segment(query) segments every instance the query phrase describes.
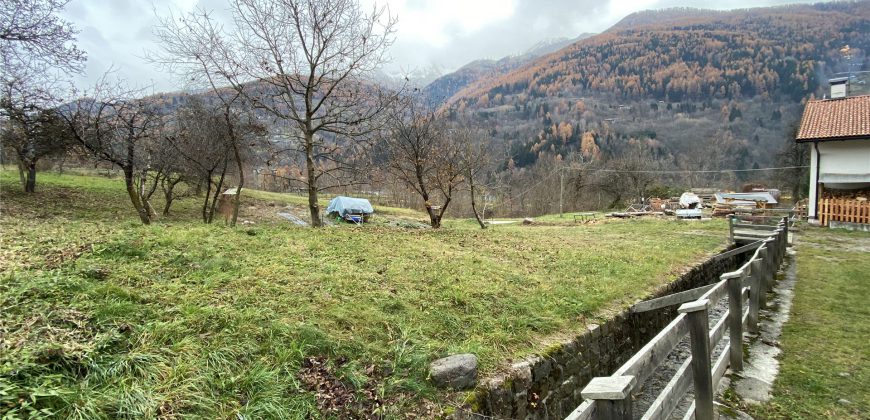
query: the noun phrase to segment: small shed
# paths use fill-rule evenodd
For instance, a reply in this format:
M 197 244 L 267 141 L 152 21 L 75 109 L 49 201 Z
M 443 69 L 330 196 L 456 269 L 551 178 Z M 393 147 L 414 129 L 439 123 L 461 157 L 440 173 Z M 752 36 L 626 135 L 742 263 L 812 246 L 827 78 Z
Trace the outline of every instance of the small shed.
M 350 222 L 359 223 L 367 222 L 369 218 L 374 212 L 373 208 L 370 202 L 366 199 L 341 196 L 337 196 L 331 200 L 326 210 L 327 214 L 333 217 L 337 217 Z

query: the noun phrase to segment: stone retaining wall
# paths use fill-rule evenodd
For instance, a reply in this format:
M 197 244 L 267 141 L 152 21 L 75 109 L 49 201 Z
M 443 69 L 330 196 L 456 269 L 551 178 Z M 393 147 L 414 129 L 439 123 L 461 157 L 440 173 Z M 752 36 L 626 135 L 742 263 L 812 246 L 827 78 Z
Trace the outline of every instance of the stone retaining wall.
M 513 365 L 509 374 L 482 380 L 466 408 L 457 413 L 456 418 L 475 418 L 477 414 L 497 418 L 562 419 L 583 402 L 579 392 L 595 376 L 608 376 L 623 364 L 676 316 L 677 305 L 669 308 L 636 314 L 631 314 L 626 310 L 600 325 L 590 325 L 588 330 L 568 342 L 549 348 L 547 352 Z M 745 254 L 718 260 L 710 259 L 691 268 L 674 281 L 656 291 L 645 300 L 663 296 L 710 284 L 718 280 L 721 274 L 736 269 L 744 260 Z

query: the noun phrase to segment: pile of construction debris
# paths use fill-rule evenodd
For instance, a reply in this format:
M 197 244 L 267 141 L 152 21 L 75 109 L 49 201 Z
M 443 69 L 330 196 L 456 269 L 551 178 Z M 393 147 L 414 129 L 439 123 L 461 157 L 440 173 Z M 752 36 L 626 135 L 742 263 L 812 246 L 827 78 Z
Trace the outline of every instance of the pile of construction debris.
M 726 217 L 733 214 L 761 214 L 768 210 L 776 208 L 779 203 L 780 195 L 780 190 L 753 186 L 744 190 L 746 192 L 723 192 L 710 188 L 694 188 L 684 193 L 679 197 L 664 199 L 655 197 L 629 206 L 625 211 L 609 213 L 607 217 L 628 218 L 644 216 L 676 216 L 681 219 L 702 219 L 704 208 L 712 208 L 712 217 Z
M 778 206 L 780 194 L 779 190 L 773 189 L 739 193 L 718 192 L 714 195 L 715 199 L 715 204 L 713 207 L 713 217 L 724 217 L 734 214 L 749 214 L 762 213 L 767 209 L 772 209 Z

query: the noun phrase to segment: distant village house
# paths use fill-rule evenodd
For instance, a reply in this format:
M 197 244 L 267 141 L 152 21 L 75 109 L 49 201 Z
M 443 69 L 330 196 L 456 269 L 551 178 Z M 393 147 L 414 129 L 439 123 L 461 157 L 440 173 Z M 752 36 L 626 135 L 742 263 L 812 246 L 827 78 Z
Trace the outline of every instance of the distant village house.
M 836 79 L 831 81 L 831 99 L 810 100 L 806 105 L 796 138 L 796 142 L 809 144 L 811 158 L 808 215 L 811 222 L 823 225 L 870 225 L 870 204 L 867 200 L 870 195 L 870 95 L 847 96 L 847 79 Z

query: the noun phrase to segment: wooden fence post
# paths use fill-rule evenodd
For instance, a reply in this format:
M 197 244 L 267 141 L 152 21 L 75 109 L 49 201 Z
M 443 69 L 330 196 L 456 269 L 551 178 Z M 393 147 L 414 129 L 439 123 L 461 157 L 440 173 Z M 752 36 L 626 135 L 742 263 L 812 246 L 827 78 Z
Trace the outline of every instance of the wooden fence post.
M 734 233 L 734 225 L 736 216 L 732 214 L 728 216 L 729 226 L 729 238 L 731 245 L 735 244 Z
M 787 222 L 786 220 L 783 226 L 783 233 L 782 244 L 781 255 L 783 261 L 788 245 L 789 226 Z
M 738 276 L 736 272 L 724 274 L 720 277 L 727 280 L 729 303 L 728 325 L 730 341 L 730 366 L 733 372 L 737 372 L 743 370 L 743 355 L 742 342 L 743 332 L 742 319 L 743 315 L 742 294 L 742 280 L 745 276 L 741 270 Z
M 753 262 L 749 264 L 746 268 L 749 272 L 747 274 L 747 284 L 750 288 L 749 293 L 749 309 L 747 330 L 751 333 L 758 333 L 759 300 L 760 284 L 759 278 L 761 274 L 758 265 Z
M 595 400 L 595 419 L 612 420 L 632 420 L 632 407 L 631 392 L 636 384 L 636 378 L 633 376 L 613 376 L 609 377 L 594 377 L 581 392 L 581 396 L 585 399 Z
M 759 259 L 754 260 L 751 264 L 753 267 L 753 273 L 757 274 L 755 277 L 758 288 L 757 301 L 758 299 L 757 307 L 759 310 L 766 307 L 766 296 L 768 289 L 768 280 L 769 272 L 765 269 L 765 265 L 770 266 L 767 255 L 772 255 L 773 253 L 767 251 L 769 250 L 763 247 L 759 255 Z
M 785 249 L 785 244 L 783 240 L 785 231 L 785 225 L 781 222 L 779 222 L 779 226 L 776 230 L 776 235 L 773 239 L 775 240 L 776 244 L 776 252 L 773 256 L 773 259 L 776 263 L 774 269 L 783 263 L 780 257 Z M 776 275 L 776 271 L 774 271 L 774 278 Z
M 779 234 L 777 234 L 776 238 L 767 238 L 764 242 L 765 255 L 761 257 L 765 259 L 764 270 L 765 274 L 771 279 L 775 278 L 776 270 L 776 255 L 778 255 L 780 246 L 778 242 Z
M 709 337 L 708 298 L 683 304 L 679 309 L 679 313 L 686 313 L 690 336 L 695 404 L 695 420 L 712 420 L 714 415 L 710 344 Z

